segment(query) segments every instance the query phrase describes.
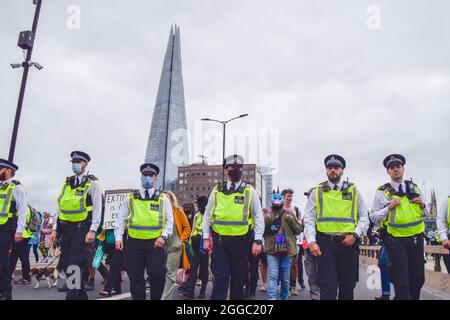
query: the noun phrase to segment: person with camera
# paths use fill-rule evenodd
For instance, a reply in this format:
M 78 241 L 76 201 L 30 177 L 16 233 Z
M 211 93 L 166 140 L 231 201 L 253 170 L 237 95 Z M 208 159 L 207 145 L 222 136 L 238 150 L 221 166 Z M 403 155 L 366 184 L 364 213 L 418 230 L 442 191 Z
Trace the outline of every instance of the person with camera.
M 360 239 L 366 234 L 369 224 L 368 212 L 364 201 L 356 186 L 348 181 L 342 181 L 342 177 L 347 164 L 344 158 L 338 155 L 333 154 L 326 157 L 324 161 L 328 180 L 317 185 L 310 195 L 306 204 L 304 220 L 305 226 L 305 235 L 312 255 L 317 257 L 318 275 L 318 282 L 320 289 L 320 300 L 327 300 L 350 300 L 354 300 L 354 289 L 358 281 L 359 271 L 359 265 L 358 260 Z
M 388 250 L 391 267 L 391 275 L 395 290 L 395 300 L 419 300 L 421 289 L 425 281 L 424 250 L 424 238 L 423 234 L 425 230 L 424 216 L 429 213 L 429 205 L 424 202 L 421 192 L 415 183 L 410 180 L 403 180 L 404 173 L 405 157 L 399 154 L 393 154 L 386 157 L 383 162 L 391 181 L 377 188 L 370 216 L 371 220 L 375 223 L 381 224 L 386 231 L 384 242 Z
M 272 206 L 270 214 L 265 216 L 264 251 L 266 253 L 268 268 L 268 283 L 267 294 L 269 300 L 276 300 L 276 291 L 279 278 L 281 281 L 280 300 L 287 300 L 289 296 L 291 266 L 293 260 L 297 254 L 297 240 L 296 236 L 300 234 L 302 230 L 300 223 L 293 212 L 284 208 L 284 196 L 279 192 L 272 191 Z

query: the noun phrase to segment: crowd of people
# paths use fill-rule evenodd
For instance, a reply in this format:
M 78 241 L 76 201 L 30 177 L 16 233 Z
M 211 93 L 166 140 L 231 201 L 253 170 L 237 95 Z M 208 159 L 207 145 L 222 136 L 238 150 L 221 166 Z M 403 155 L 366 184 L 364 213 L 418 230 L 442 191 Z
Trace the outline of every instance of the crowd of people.
M 22 278 L 13 282 L 20 284 L 30 284 L 30 255 L 31 249 L 36 262 L 57 263 L 56 269 L 68 278 L 74 275 L 73 265 L 81 270 L 82 280 L 80 286 L 64 285 L 57 290 L 65 293 L 68 300 L 88 299 L 86 291 L 94 289 L 97 270 L 102 277 L 103 288 L 98 295 L 105 297 L 121 294 L 124 275 L 128 275 L 132 300 L 146 300 L 148 289 L 152 300 L 170 300 L 174 298 L 175 287 L 185 299 L 206 298 L 206 287 L 211 280 L 212 290 L 209 298 L 213 300 L 234 300 L 255 299 L 258 284 L 269 300 L 285 300 L 306 288 L 304 277 L 306 273 L 310 299 L 315 300 L 352 300 L 358 277 L 359 244 L 367 240 L 371 244 L 382 244 L 379 264 L 382 274 L 383 293 L 378 299 L 386 300 L 390 298 L 390 282 L 394 284 L 396 299 L 419 299 L 424 280 L 424 218 L 429 210 L 418 187 L 410 180 L 403 180 L 406 159 L 400 154 L 389 155 L 382 161 L 391 180 L 378 188 L 370 212 L 354 183 L 342 179 L 346 163 L 343 157 L 333 154 L 324 159 L 327 179 L 303 194 L 308 198 L 304 212 L 294 205 L 294 189 L 273 190 L 270 208 L 262 208 L 259 197 L 252 186 L 241 179 L 244 160 L 240 155 L 232 155 L 224 159 L 223 167 L 227 180 L 217 185 L 208 197 L 199 197 L 195 203 L 179 204 L 174 193 L 157 189 L 158 166 L 148 162 L 140 166 L 141 180 L 137 189 L 129 194 L 120 207 L 114 229 L 102 230 L 104 195 L 98 179 L 86 169 L 91 157 L 84 152 L 74 150 L 71 154 L 72 169 L 75 175 L 67 178 L 57 199 L 59 210 L 56 215 L 40 214 L 28 205 L 21 183 L 13 179 L 18 166 L 0 158 L 0 204 L 4 209 L 0 219 L 0 299 L 7 300 L 12 298 L 11 279 L 19 258 L 22 265 Z M 450 249 L 450 243 L 447 237 L 450 212 L 447 202 L 439 212 L 438 233 L 445 248 Z M 195 291 L 197 284 L 201 288 L 197 296 Z

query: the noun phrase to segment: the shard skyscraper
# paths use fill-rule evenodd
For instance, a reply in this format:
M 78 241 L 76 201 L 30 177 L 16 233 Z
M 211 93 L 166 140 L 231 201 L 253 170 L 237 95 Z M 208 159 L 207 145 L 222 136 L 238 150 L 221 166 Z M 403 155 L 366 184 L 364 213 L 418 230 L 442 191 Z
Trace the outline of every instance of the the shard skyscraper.
M 177 178 L 178 166 L 186 164 L 189 158 L 188 152 L 187 135 L 187 127 L 182 70 L 180 36 L 180 28 L 175 25 L 171 29 L 158 90 L 145 157 L 145 162 L 152 162 L 159 166 L 160 170 L 158 178 L 158 185 L 165 189 L 174 189 Z

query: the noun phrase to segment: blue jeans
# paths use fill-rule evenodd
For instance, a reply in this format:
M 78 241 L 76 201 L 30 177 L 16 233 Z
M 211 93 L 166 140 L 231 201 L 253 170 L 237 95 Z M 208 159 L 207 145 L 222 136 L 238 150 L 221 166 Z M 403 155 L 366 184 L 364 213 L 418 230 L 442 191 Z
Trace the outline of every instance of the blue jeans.
M 290 271 L 292 262 L 294 257 L 287 257 L 287 255 L 281 256 L 271 254 L 267 254 L 268 274 L 269 274 L 268 285 L 267 291 L 269 300 L 276 300 L 276 294 L 278 279 L 280 278 L 281 282 L 281 286 L 280 297 L 281 300 L 287 300 L 289 295 L 290 279 Z

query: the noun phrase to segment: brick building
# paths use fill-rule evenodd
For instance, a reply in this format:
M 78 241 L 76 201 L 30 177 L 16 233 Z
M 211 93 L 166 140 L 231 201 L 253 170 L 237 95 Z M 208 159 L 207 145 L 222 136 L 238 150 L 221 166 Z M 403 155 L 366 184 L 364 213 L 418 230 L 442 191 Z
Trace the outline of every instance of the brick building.
M 208 165 L 204 163 L 200 163 L 187 166 L 182 166 L 178 167 L 178 176 L 176 192 L 179 204 L 181 205 L 188 202 L 195 202 L 199 196 L 209 196 L 215 185 L 222 181 L 222 173 L 223 169 L 221 165 Z M 263 205 L 266 203 L 266 190 L 265 179 L 260 170 L 255 164 L 245 164 L 243 168 L 243 173 L 242 180 L 254 186 Z

